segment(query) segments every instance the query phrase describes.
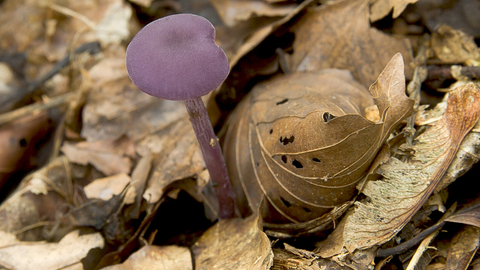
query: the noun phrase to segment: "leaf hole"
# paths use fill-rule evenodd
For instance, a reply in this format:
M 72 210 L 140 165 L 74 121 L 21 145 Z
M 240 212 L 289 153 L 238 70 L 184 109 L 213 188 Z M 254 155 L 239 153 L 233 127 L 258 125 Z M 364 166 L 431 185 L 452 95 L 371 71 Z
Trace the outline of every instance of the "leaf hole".
M 292 165 L 299 169 L 302 168 L 303 168 L 302 162 L 301 164 L 298 160 L 295 159 L 292 163 Z
M 273 133 L 273 129 L 270 129 L 269 134 L 272 134 Z
M 282 197 L 280 197 L 280 198 L 282 202 L 287 208 L 291 207 L 291 203 L 290 203 Z
M 279 141 L 284 145 L 286 145 L 290 143 L 293 143 L 295 138 L 293 134 L 292 136 L 288 138 L 285 135 L 285 138 L 281 137 L 280 137 Z
M 284 154 L 283 156 L 282 154 L 281 159 L 283 162 L 283 163 L 287 163 L 287 158 Z
M 276 105 L 280 105 L 285 103 L 288 102 L 288 98 L 286 98 L 276 103 Z
M 19 142 L 20 147 L 26 147 L 27 145 L 27 140 L 24 138 L 22 138 Z
M 317 158 L 312 158 L 312 161 L 315 162 L 320 163 L 321 161 Z
M 328 112 L 324 112 L 322 116 L 324 122 L 327 123 L 336 117 Z
M 311 211 L 311 210 L 305 207 L 303 207 L 303 209 L 305 212 L 310 213 Z

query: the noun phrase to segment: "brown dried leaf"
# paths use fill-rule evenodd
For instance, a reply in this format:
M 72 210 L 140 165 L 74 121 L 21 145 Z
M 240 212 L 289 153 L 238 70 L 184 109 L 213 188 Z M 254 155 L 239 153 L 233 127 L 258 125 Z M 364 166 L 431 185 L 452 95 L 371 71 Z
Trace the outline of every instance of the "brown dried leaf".
M 416 3 L 419 0 L 372 0 L 373 4 L 370 8 L 370 21 L 373 22 L 377 21 L 383 18 L 389 14 L 393 8 L 393 17 L 394 19 L 398 17 L 404 11 L 408 4 Z
M 475 226 L 480 228 L 480 206 L 478 203 L 471 206 L 467 206 L 466 208 L 462 209 L 453 215 L 447 218 L 446 221 L 451 222 L 460 223 Z
M 161 270 L 193 270 L 191 254 L 187 247 L 171 246 L 153 246 L 147 245 L 134 253 L 124 262 L 121 264 L 102 268 L 102 270 L 134 270 L 138 269 Z
M 92 182 L 84 187 L 84 191 L 86 196 L 91 199 L 96 199 L 107 200 L 112 199 L 113 195 L 117 195 L 122 192 L 126 185 L 130 183 L 132 179 L 128 175 L 124 173 L 113 175 L 108 177 L 102 178 L 97 179 Z
M 70 168 L 68 163 L 64 157 L 58 158 L 48 164 L 43 168 L 33 173 L 25 178 L 18 189 L 6 200 L 0 206 L 0 230 L 7 232 L 15 233 L 20 240 L 33 241 L 43 240 L 42 231 L 43 226 L 34 226 L 43 222 L 55 222 L 57 210 L 68 201 L 69 189 L 70 185 L 66 182 L 70 173 Z M 47 189 L 47 194 L 40 193 L 36 195 L 33 193 L 39 191 L 39 181 L 43 182 Z M 27 230 L 23 229 L 31 228 Z
M 254 1 L 224 0 L 211 0 L 212 5 L 213 5 L 219 14 L 223 21 L 228 27 L 232 27 L 241 22 L 248 21 L 251 17 L 258 16 L 279 17 L 284 16 L 288 14 L 296 8 L 297 4 L 288 4 L 278 5 L 272 4 L 262 1 Z
M 112 140 L 88 142 L 71 143 L 69 142 L 64 143 L 61 149 L 70 162 L 85 165 L 89 163 L 108 176 L 121 173 L 129 173 L 133 164 L 130 159 L 135 154 L 133 141 L 132 141 L 126 137 L 122 137 L 114 141 Z
M 459 30 L 457 30 L 447 25 L 441 25 L 432 35 L 431 42 L 433 51 L 434 51 L 436 56 L 442 61 L 446 63 L 463 63 L 468 60 L 480 60 L 480 51 L 475 42 L 473 37 Z
M 445 270 L 452 270 L 467 269 L 474 256 L 480 245 L 480 228 L 472 226 L 466 226 L 461 230 L 453 237 L 451 246 L 449 247 Z
M 35 144 L 46 135 L 50 128 L 48 123 L 49 119 L 47 112 L 35 112 L 35 113 L 17 120 L 13 122 L 0 126 L 0 189 L 7 179 L 7 175 L 20 169 L 26 169 L 30 166 L 29 162 L 31 157 L 35 155 Z
M 349 251 L 366 248 L 386 242 L 394 236 L 411 218 L 421 206 L 425 203 L 440 181 L 454 158 L 464 137 L 476 123 L 480 115 L 480 90 L 473 84 L 469 84 L 450 93 L 446 112 L 440 121 L 417 138 L 411 149 L 416 153 L 405 163 L 393 157 L 380 167 L 377 172 L 385 177 L 381 180 L 368 182 L 363 191 L 369 198 L 370 202 L 358 202 L 355 212 L 349 219 L 346 225 L 344 235 L 345 246 Z
M 270 205 L 262 210 L 262 215 L 267 222 L 306 222 L 322 216 L 333 208 L 352 198 L 356 189 L 356 183 L 365 177 L 373 160 L 389 134 L 398 123 L 412 112 L 413 101 L 406 97 L 403 72 L 403 64 L 401 54 L 396 54 L 370 89 L 370 93 L 352 78 L 348 71 L 326 70 L 309 73 L 296 73 L 276 78 L 257 86 L 239 108 L 227 134 L 225 142 L 226 159 L 239 205 L 245 210 L 247 205 L 252 209 L 258 209 L 264 195 Z M 365 109 L 375 104 L 378 108 L 381 121 L 373 122 L 365 118 Z
M 310 71 L 328 68 L 348 69 L 362 85 L 368 86 L 375 81 L 376 77 L 394 54 L 400 52 L 405 58 L 407 79 L 411 76 L 413 70 L 410 65 L 412 61 L 410 42 L 406 39 L 397 39 L 369 26 L 369 18 L 368 0 L 341 0 L 329 5 L 323 5 L 316 9 L 309 10 L 290 30 L 295 33 L 294 50 L 289 66 L 291 70 L 304 71 Z
M 149 136 L 141 143 L 148 143 L 148 145 L 152 145 L 151 150 L 157 149 L 161 150 L 155 157 L 153 163 L 153 170 L 148 182 L 147 187 L 142 197 L 150 203 L 155 203 L 163 196 L 165 187 L 175 181 L 199 175 L 206 169 L 202 154 L 195 135 L 190 123 L 185 114 L 184 118 L 180 119 L 175 123 L 166 128 L 159 134 L 153 136 Z
M 79 231 L 74 231 L 62 238 L 59 243 L 31 242 L 19 242 L 15 240 L 7 245 L 0 246 L 0 265 L 7 267 L 9 269 L 27 270 L 32 269 L 64 269 L 68 267 L 70 269 L 84 269 L 81 260 L 86 257 L 90 250 L 97 248 L 103 249 L 105 242 L 100 233 L 89 234 L 83 235 L 79 235 Z
M 245 219 L 234 219 L 222 220 L 217 223 L 206 231 L 192 247 L 195 259 L 195 265 L 197 270 L 224 269 L 240 270 L 244 269 L 255 270 L 263 270 L 270 269 L 273 259 L 273 254 L 268 237 L 262 232 L 259 226 L 259 219 L 258 215 L 253 215 Z

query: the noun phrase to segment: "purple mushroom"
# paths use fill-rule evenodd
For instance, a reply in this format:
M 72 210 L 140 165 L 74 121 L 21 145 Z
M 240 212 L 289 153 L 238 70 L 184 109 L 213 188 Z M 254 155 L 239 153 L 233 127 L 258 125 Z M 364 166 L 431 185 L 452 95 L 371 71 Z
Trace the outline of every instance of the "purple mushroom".
M 128 46 L 126 56 L 127 71 L 132 81 L 139 89 L 148 94 L 157 97 L 170 100 L 184 100 L 194 130 L 201 148 L 206 165 L 211 177 L 220 206 L 219 215 L 221 219 L 234 217 L 234 194 L 230 183 L 224 158 L 219 144 L 201 97 L 216 89 L 226 78 L 229 72 L 228 60 L 224 52 L 215 42 L 215 30 L 212 24 L 203 17 L 191 14 L 179 14 L 164 17 L 150 23 L 139 31 Z

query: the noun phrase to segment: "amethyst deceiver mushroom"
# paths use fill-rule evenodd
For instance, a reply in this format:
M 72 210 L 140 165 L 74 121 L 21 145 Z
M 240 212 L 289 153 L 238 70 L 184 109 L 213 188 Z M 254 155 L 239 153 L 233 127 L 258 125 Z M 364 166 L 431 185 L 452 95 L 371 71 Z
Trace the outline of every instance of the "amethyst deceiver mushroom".
M 228 60 L 224 52 L 215 42 L 215 28 L 208 20 L 200 16 L 191 14 L 179 14 L 161 18 L 148 24 L 137 33 L 127 48 L 126 59 L 127 71 L 132 81 L 139 89 L 148 94 L 157 97 L 170 100 L 184 100 L 194 130 L 201 148 L 206 165 L 211 177 L 220 206 L 219 213 L 220 219 L 234 217 L 234 194 L 230 183 L 224 158 L 219 144 L 201 97 L 216 89 L 226 78 L 229 72 Z

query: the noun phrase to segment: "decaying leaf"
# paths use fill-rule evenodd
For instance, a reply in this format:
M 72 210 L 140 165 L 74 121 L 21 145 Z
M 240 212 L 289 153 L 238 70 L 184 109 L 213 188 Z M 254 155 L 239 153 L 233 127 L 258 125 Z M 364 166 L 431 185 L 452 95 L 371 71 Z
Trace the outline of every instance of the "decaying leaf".
M 159 134 L 153 136 L 149 136 L 142 142 L 153 146 L 149 149 L 158 149 L 162 151 L 157 154 L 153 162 L 153 170 L 144 193 L 143 198 L 150 203 L 155 203 L 163 196 L 165 187 L 175 181 L 200 175 L 206 169 L 199 145 L 197 141 L 188 119 L 186 116 L 168 127 Z
M 68 183 L 69 179 L 70 169 L 68 162 L 63 158 L 58 158 L 48 164 L 43 168 L 26 177 L 22 182 L 16 192 L 0 205 L 0 230 L 11 233 L 15 233 L 19 239 L 29 241 L 37 241 L 43 239 L 42 231 L 44 225 L 55 222 L 56 217 L 56 213 L 60 207 L 66 203 L 71 197 L 71 184 Z M 39 180 L 47 187 L 40 187 Z M 43 194 L 47 188 L 47 194 Z M 42 190 L 42 192 L 37 191 Z
M 290 70 L 309 71 L 331 68 L 346 69 L 350 70 L 356 80 L 366 87 L 375 81 L 376 77 L 394 54 L 400 51 L 405 59 L 406 77 L 410 78 L 413 70 L 410 64 L 412 60 L 410 42 L 406 39 L 398 39 L 381 32 L 369 25 L 369 0 L 341 0 L 329 5 L 323 5 L 315 9 L 311 9 L 297 21 L 290 31 L 295 32 L 295 40 L 293 44 L 293 53 L 289 64 Z
M 117 195 L 121 193 L 127 184 L 129 184 L 132 180 L 128 175 L 124 173 L 113 175 L 108 177 L 102 178 L 97 179 L 92 182 L 84 187 L 84 191 L 86 196 L 91 199 L 97 199 L 108 200 L 114 196 L 112 195 Z
M 152 246 L 148 245 L 133 253 L 126 261 L 121 264 L 102 268 L 102 270 L 135 270 L 139 269 L 162 270 L 191 270 L 193 269 L 191 253 L 187 247 L 171 246 Z
M 34 148 L 36 143 L 46 135 L 50 128 L 48 123 L 49 119 L 47 112 L 37 112 L 37 113 L 24 117 L 13 122 L 0 127 L 0 188 L 1 188 L 9 175 L 14 172 L 21 169 L 27 169 L 30 165 L 30 161 L 31 157 L 35 152 Z
M 448 270 L 467 269 L 474 256 L 480 245 L 480 228 L 472 226 L 466 226 L 461 230 L 453 237 L 451 245 L 449 249 L 445 268 L 443 269 Z
M 349 251 L 366 248 L 386 242 L 396 234 L 410 220 L 413 215 L 425 202 L 441 180 L 455 156 L 464 137 L 476 123 L 480 115 L 480 90 L 472 83 L 451 92 L 449 97 L 446 111 L 443 117 L 432 127 L 416 138 L 412 146 L 402 145 L 401 148 L 409 149 L 415 153 L 404 162 L 394 157 L 390 158 L 386 163 L 379 167 L 378 173 L 383 175 L 383 179 L 368 182 L 363 191 L 369 198 L 369 202 L 358 202 L 355 212 L 349 219 L 346 225 L 344 235 L 345 246 Z
M 397 18 L 403 12 L 407 5 L 417 2 L 419 0 L 372 0 L 373 3 L 370 9 L 370 21 L 374 22 L 379 20 L 383 18 L 389 14 L 393 8 L 393 13 L 392 17 Z
M 475 42 L 473 37 L 460 30 L 455 29 L 447 25 L 441 25 L 432 35 L 431 44 L 432 42 L 432 48 L 438 58 L 445 63 L 463 63 L 469 60 L 480 60 L 480 50 Z
M 248 214 L 248 206 L 253 210 L 258 209 L 264 197 L 266 204 L 260 209 L 266 222 L 279 223 L 293 223 L 306 222 L 320 217 L 337 206 L 352 198 L 356 191 L 356 184 L 365 177 L 374 158 L 386 139 L 399 122 L 412 112 L 413 101 L 405 97 L 404 70 L 401 54 L 396 54 L 368 91 L 351 77 L 348 71 L 334 70 L 326 70 L 308 73 L 295 73 L 279 77 L 256 86 L 237 110 L 235 118 L 231 120 L 225 143 L 226 161 L 241 210 L 244 215 Z M 377 105 L 381 121 L 374 122 L 365 118 L 365 109 Z
M 222 220 L 206 231 L 192 247 L 195 259 L 195 265 L 198 270 L 223 269 L 242 270 L 240 269 L 261 270 L 269 269 L 272 264 L 273 254 L 268 237 L 262 232 L 259 226 L 259 215 L 253 215 L 245 219 L 234 219 Z
M 100 233 L 89 234 L 85 235 L 79 235 L 79 231 L 73 231 L 65 236 L 59 243 L 31 242 L 20 242 L 16 240 L 9 244 L 0 246 L 0 265 L 12 269 L 24 270 L 35 269 L 64 269 L 68 267 L 70 269 L 83 269 L 81 260 L 85 258 L 90 250 L 97 248 L 103 249 L 105 243 Z
M 123 137 L 116 140 L 111 140 L 88 142 L 70 143 L 68 142 L 64 143 L 61 149 L 70 162 L 86 165 L 89 163 L 108 176 L 121 173 L 129 173 L 133 164 L 130 159 L 135 154 L 133 141 L 126 137 Z
M 284 16 L 288 14 L 296 8 L 296 4 L 289 4 L 277 5 L 265 2 L 266 1 L 256 1 L 222 0 L 211 0 L 212 3 L 218 12 L 222 19 L 225 24 L 230 27 L 234 26 L 239 23 L 247 20 L 254 16 L 258 16 L 279 17 Z

